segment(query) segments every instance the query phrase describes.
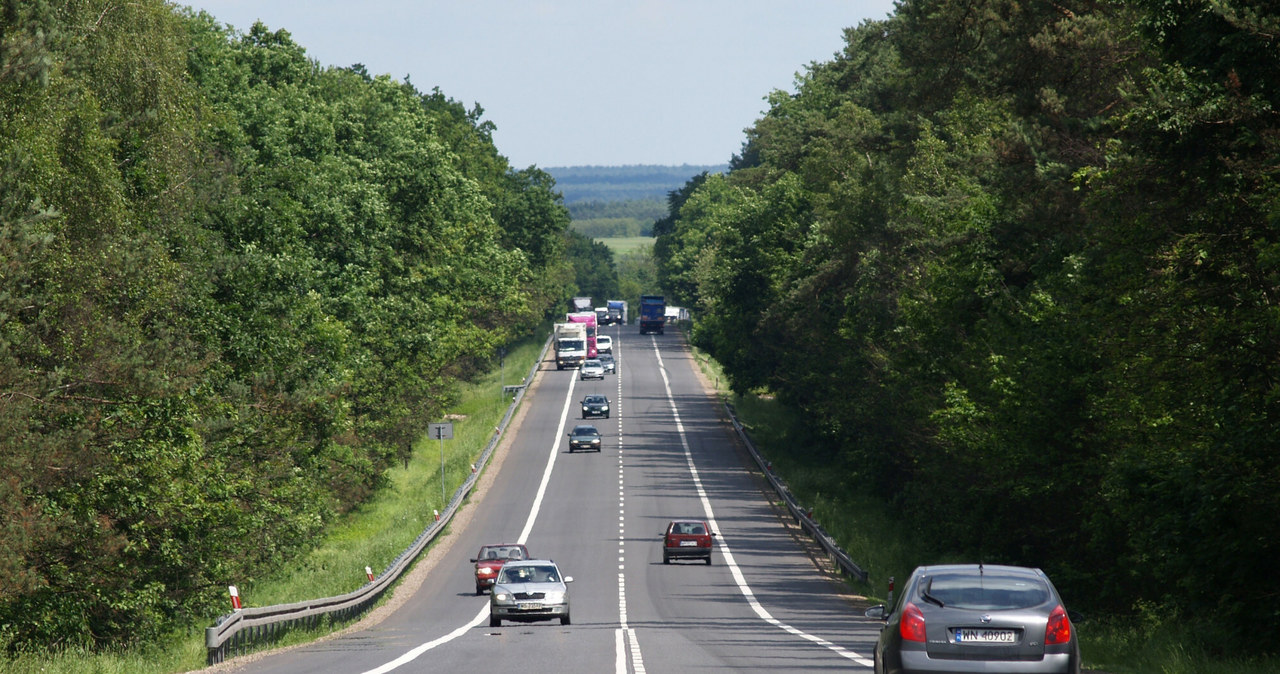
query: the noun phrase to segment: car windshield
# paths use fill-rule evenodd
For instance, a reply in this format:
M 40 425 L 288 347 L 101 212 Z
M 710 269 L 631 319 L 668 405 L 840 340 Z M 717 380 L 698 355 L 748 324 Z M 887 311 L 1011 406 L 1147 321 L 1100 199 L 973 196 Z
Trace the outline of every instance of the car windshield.
M 594 435 L 598 434 L 598 430 L 591 426 L 577 426 L 573 431 L 573 435 Z
M 561 582 L 555 566 L 549 565 L 522 565 L 520 566 L 504 566 L 499 575 L 498 582 L 507 584 Z
M 585 402 L 592 404 L 597 404 L 605 402 L 604 397 L 597 395 L 593 395 L 587 397 Z
M 923 591 L 950 607 L 978 610 L 1009 610 L 1026 608 L 1042 604 L 1048 600 L 1049 592 L 1042 582 L 1029 578 L 974 574 L 951 574 L 935 576 L 926 580 Z
M 601 365 L 600 360 L 587 360 L 584 364 L 585 367 L 600 367 Z

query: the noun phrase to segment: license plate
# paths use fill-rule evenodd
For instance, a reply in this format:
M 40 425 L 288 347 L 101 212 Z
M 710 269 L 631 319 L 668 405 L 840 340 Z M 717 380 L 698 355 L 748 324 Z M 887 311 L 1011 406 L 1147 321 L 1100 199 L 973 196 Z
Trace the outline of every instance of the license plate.
M 517 610 L 539 610 L 543 608 L 543 603 L 523 602 L 525 603 L 517 603 Z
M 962 629 L 954 629 L 954 643 L 1016 643 L 1016 631 L 1012 630 L 984 629 Z
M 680 547 L 696 547 L 698 543 L 696 540 L 684 540 L 680 542 Z

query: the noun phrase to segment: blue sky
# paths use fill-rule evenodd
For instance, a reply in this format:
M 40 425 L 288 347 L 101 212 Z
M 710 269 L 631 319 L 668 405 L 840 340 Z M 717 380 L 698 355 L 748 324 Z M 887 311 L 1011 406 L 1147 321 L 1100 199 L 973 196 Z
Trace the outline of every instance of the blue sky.
M 371 74 L 410 80 L 421 92 L 436 88 L 469 107 L 478 102 L 496 127 L 494 142 L 515 167 L 541 166 L 726 163 L 742 147 L 744 132 L 766 109 L 765 97 L 773 90 L 793 91 L 795 78 L 811 62 L 829 61 L 843 46 L 842 29 L 870 19 L 883 19 L 893 11 L 893 0 L 681 0 L 418 0 L 198 0 L 190 4 L 244 33 L 256 20 L 286 31 L 322 65 L 364 64 Z

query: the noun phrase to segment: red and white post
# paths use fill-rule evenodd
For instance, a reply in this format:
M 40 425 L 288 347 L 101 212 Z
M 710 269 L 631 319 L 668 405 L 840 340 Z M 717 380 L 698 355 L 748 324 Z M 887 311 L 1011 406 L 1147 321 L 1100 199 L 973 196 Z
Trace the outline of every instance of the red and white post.
M 372 582 L 375 578 L 370 566 L 366 566 L 365 570 L 369 581 Z
M 228 587 L 233 610 L 242 610 L 242 605 L 241 600 L 236 586 L 232 585 Z

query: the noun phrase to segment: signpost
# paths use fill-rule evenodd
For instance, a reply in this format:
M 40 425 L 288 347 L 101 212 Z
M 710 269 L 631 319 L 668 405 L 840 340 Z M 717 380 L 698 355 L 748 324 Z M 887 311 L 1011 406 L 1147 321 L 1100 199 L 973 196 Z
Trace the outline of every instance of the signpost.
M 447 503 L 445 485 L 445 462 L 443 444 L 444 439 L 453 439 L 453 425 L 451 422 L 429 423 L 429 436 L 440 441 L 441 471 L 442 508 Z

